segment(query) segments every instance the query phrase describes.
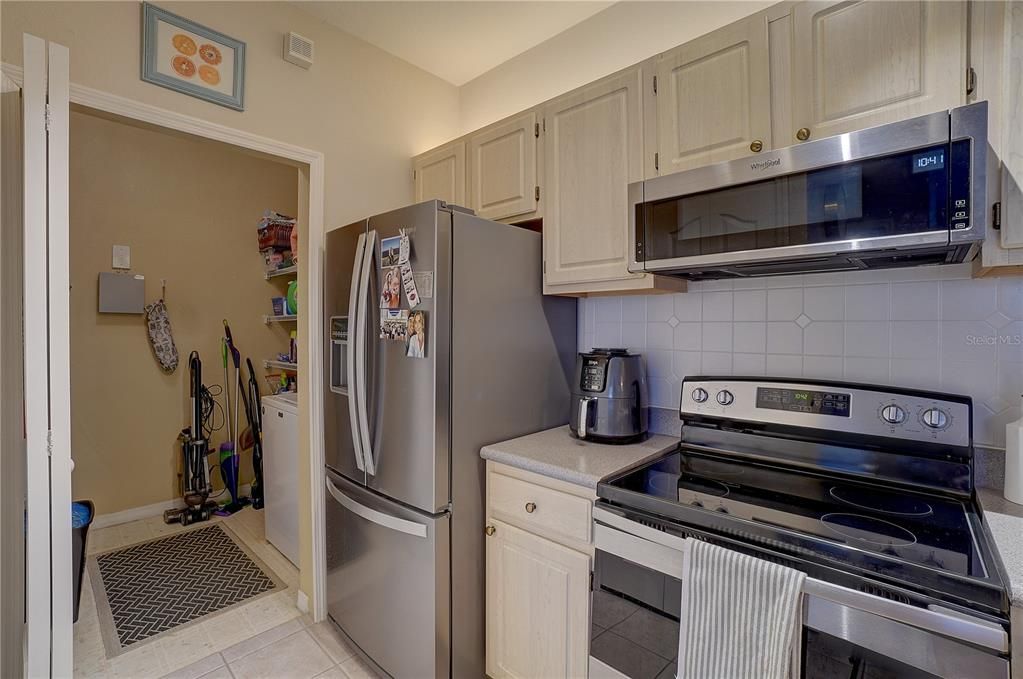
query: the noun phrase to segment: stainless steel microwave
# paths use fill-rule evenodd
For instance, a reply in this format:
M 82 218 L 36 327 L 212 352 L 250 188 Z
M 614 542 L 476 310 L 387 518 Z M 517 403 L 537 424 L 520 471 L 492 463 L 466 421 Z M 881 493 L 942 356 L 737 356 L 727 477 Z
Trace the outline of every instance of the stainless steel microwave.
M 629 185 L 630 225 L 633 241 L 631 271 L 674 275 L 694 280 L 956 263 L 974 258 L 984 237 L 986 215 L 987 101 L 948 110 L 639 182 Z

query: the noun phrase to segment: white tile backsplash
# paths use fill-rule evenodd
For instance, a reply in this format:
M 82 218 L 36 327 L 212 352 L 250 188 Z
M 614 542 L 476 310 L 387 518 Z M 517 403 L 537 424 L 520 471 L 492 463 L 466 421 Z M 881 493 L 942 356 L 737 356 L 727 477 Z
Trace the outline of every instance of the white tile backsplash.
M 983 446 L 1004 447 L 1004 425 L 1020 416 L 1020 394 L 1023 389 L 1023 277 L 971 280 L 969 265 L 881 271 L 789 276 L 749 280 L 692 282 L 685 294 L 586 298 L 579 301 L 580 350 L 613 343 L 647 354 L 653 406 L 677 409 L 682 377 L 699 373 L 761 375 L 853 380 L 968 394 L 974 398 L 976 443 Z

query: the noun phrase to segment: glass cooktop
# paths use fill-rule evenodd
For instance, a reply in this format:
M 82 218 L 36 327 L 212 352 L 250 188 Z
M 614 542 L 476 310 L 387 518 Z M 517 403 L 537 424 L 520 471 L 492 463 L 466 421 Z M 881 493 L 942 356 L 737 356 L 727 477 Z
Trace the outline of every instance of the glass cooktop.
M 681 449 L 602 484 L 596 494 L 609 502 L 670 518 L 675 523 L 778 552 L 788 552 L 801 558 L 826 559 L 832 568 L 878 576 L 886 580 L 950 594 L 962 602 L 985 600 L 998 607 L 1000 579 L 985 559 L 989 553 L 979 514 L 972 500 L 903 491 L 822 476 L 811 472 Z M 979 586 L 992 590 L 981 595 L 972 590 Z

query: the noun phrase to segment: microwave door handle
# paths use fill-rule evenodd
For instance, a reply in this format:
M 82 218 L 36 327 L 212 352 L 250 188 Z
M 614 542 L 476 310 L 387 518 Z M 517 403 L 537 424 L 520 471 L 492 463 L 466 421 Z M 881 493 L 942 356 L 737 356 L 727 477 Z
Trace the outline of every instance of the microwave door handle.
M 427 525 L 393 516 L 365 506 L 345 494 L 333 484 L 329 477 L 325 481 L 328 492 L 336 501 L 349 511 L 373 523 L 385 528 L 416 537 L 428 538 L 428 529 Z
M 592 397 L 582 397 L 579 402 L 579 424 L 577 434 L 580 439 L 585 439 L 587 434 L 586 430 L 589 405 L 593 399 Z
M 370 277 L 375 275 L 374 265 L 377 233 L 371 230 L 367 234 L 361 269 L 361 276 L 358 300 L 358 316 L 356 328 L 356 366 L 357 376 L 355 394 L 357 417 L 357 431 L 361 441 L 360 446 L 366 473 L 371 476 L 375 475 L 376 467 L 369 430 L 366 378 L 368 331 L 367 323 L 373 318 L 368 312 L 369 296 L 371 292 Z
M 357 333 L 356 329 L 359 325 L 358 302 L 361 298 L 360 291 L 363 254 L 366 246 L 366 234 L 362 233 L 359 237 L 357 244 L 351 284 L 348 315 L 349 339 L 349 349 L 346 353 L 347 371 L 349 382 L 349 417 L 356 464 L 359 472 L 365 472 L 365 466 L 363 460 L 361 437 L 358 424 L 358 409 L 357 386 L 360 381 L 357 377 L 356 371 L 357 361 L 356 354 L 358 343 L 355 339 Z

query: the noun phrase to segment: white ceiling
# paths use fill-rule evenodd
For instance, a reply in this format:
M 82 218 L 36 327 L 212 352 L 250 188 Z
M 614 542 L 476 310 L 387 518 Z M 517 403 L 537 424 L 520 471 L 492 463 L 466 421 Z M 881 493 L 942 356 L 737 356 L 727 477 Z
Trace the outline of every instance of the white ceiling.
M 327 1 L 294 3 L 330 24 L 381 48 L 457 86 L 461 85 L 515 56 L 556 35 L 604 9 L 614 3 L 585 0 L 571 1 L 481 1 L 471 0 L 439 1 L 429 0 L 403 1 Z

